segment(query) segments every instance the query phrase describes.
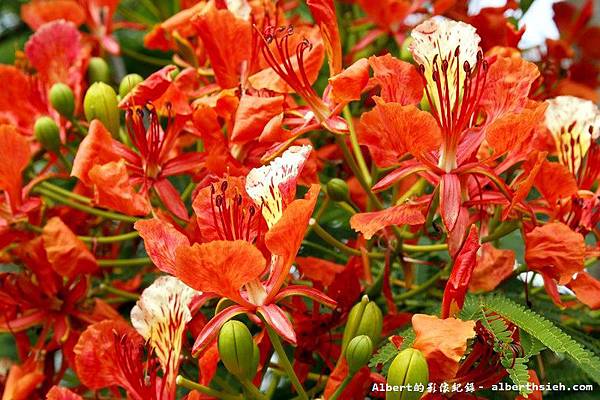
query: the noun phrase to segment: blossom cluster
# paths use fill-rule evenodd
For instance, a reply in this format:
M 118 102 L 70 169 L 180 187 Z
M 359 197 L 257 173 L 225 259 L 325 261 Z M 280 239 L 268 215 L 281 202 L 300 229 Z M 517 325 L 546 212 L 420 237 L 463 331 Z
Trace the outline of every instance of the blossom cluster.
M 578 366 L 580 380 L 600 384 L 599 332 L 600 287 L 597 266 L 600 255 L 600 112 L 597 106 L 600 28 L 593 25 L 594 3 L 589 0 L 579 8 L 563 1 L 553 5 L 559 37 L 525 50 L 521 40 L 528 27 L 520 23 L 532 1 L 515 2 L 470 13 L 467 0 L 178 0 L 31 0 L 16 10 L 24 41 L 0 49 L 12 64 L 0 64 L 0 285 L 0 391 L 3 400 L 173 399 L 447 399 L 506 398 L 490 389 L 501 382 L 520 389 L 507 398 L 541 399 L 543 383 L 560 381 L 560 373 Z

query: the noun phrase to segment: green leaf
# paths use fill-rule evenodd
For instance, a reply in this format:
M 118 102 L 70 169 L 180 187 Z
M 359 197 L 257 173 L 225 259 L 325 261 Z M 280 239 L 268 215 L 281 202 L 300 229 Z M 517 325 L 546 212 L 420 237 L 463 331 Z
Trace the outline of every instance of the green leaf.
M 487 309 L 500 315 L 513 323 L 546 346 L 555 353 L 564 354 L 570 358 L 578 367 L 597 383 L 600 383 L 600 358 L 585 348 L 547 319 L 502 296 L 496 295 L 482 298 L 483 303 Z
M 414 331 L 410 327 L 400 334 L 404 339 L 402 344 L 399 349 L 391 341 L 382 346 L 375 355 L 374 354 L 369 363 L 369 367 L 374 368 L 380 365 L 382 366 L 382 374 L 386 375 L 390 365 L 398 353 L 411 346 L 414 341 L 415 337 Z

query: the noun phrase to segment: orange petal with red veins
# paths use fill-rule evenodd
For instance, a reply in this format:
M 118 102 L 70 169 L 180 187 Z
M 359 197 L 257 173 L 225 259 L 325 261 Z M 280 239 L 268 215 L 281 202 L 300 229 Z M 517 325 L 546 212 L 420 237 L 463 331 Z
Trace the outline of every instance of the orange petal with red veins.
M 498 157 L 513 149 L 518 149 L 524 141 L 532 138 L 534 130 L 543 119 L 545 111 L 547 107 L 547 103 L 540 103 L 534 108 L 525 108 L 522 112 L 505 114 L 491 123 L 486 129 L 486 139 L 489 144 L 494 150 L 494 157 Z
M 11 366 L 6 379 L 2 399 L 13 400 L 25 400 L 32 397 L 33 392 L 38 385 L 44 381 L 44 374 L 41 365 L 31 357 L 21 365 L 13 365 Z
M 124 344 L 132 346 L 129 350 L 133 355 L 133 361 L 137 360 L 141 363 L 140 350 L 143 345 L 143 338 L 126 322 L 119 320 L 105 320 L 91 325 L 83 332 L 74 348 L 75 358 L 75 367 L 78 378 L 84 385 L 91 389 L 99 389 L 112 386 L 127 386 L 127 380 L 122 371 L 123 366 L 118 362 L 117 353 L 117 344 L 125 335 L 129 340 Z
M 439 127 L 433 116 L 429 113 L 422 111 L 411 105 L 405 106 L 398 103 L 379 103 L 370 111 L 361 115 L 362 130 L 359 138 L 360 142 L 368 147 L 377 165 L 381 167 L 389 167 L 397 164 L 400 157 L 410 153 L 416 157 L 420 157 L 438 147 L 441 142 L 441 135 Z
M 90 125 L 88 133 L 79 146 L 73 164 L 71 175 L 76 177 L 87 185 L 91 185 L 91 181 L 88 174 L 93 167 L 98 164 L 105 164 L 113 161 L 117 161 L 121 158 L 112 150 L 113 142 L 112 136 L 99 120 L 93 120 Z
M 86 19 L 85 11 L 75 0 L 63 0 L 43 1 L 35 0 L 21 6 L 21 18 L 32 30 L 36 30 L 46 23 L 56 20 L 65 20 L 73 23 L 78 26 L 84 23 Z
M 314 19 L 316 24 L 320 29 L 328 59 L 330 76 L 338 74 L 342 69 L 342 51 L 338 27 L 335 6 L 333 0 L 307 0 L 307 4 Z
M 226 89 L 238 86 L 240 82 L 240 75 L 244 62 L 250 62 L 252 46 L 234 45 L 236 43 L 252 43 L 252 28 L 249 22 L 237 17 L 227 9 L 217 9 L 212 3 L 205 11 L 199 14 L 194 20 L 198 33 L 203 42 L 205 49 L 214 71 L 217 82 L 221 88 Z
M 140 83 L 123 98 L 119 104 L 119 108 L 127 108 L 144 105 L 148 102 L 151 102 L 161 97 L 171 85 L 173 80 L 171 75 L 177 68 L 173 65 L 168 65 L 153 73 L 141 83 Z
M 329 83 L 331 86 L 331 98 L 337 103 L 347 103 L 355 100 L 359 100 L 362 92 L 368 83 L 369 79 L 369 66 L 368 62 L 365 58 L 361 58 L 345 69 L 338 74 L 329 78 Z
M 42 236 L 48 259 L 53 269 L 62 276 L 71 279 L 79 275 L 94 272 L 98 267 L 97 261 L 87 247 L 64 223 L 59 217 L 52 217 L 44 227 Z
M 380 211 L 354 214 L 350 220 L 351 227 L 356 231 L 362 233 L 367 240 L 371 239 L 376 232 L 389 226 L 396 225 L 419 225 L 425 223 L 425 218 L 422 213 L 421 206 L 408 204 L 403 204 Z
M 513 208 L 525 200 L 534 184 L 535 179 L 546 158 L 546 152 L 538 152 L 533 165 L 530 170 L 525 173 L 514 185 L 516 186 L 516 190 L 508 207 L 503 210 L 502 215 L 502 220 L 506 219 Z
M 147 254 L 155 265 L 162 271 L 175 276 L 176 270 L 175 264 L 176 256 L 176 250 L 179 246 L 190 245 L 188 238 L 169 223 L 156 218 L 137 221 L 134 226 L 144 240 L 144 244 Z
M 510 277 L 513 271 L 515 263 L 515 253 L 511 250 L 498 249 L 489 243 L 484 243 L 481 248 L 481 253 L 477 258 L 477 262 L 469 286 L 469 292 L 488 292 L 494 290 L 501 282 Z
M 3 89 L 0 93 L 0 124 L 10 124 L 15 126 L 22 132 L 28 134 L 32 134 L 34 121 L 46 106 L 40 103 L 42 101 L 32 102 L 38 95 L 34 90 L 31 79 L 19 69 L 11 65 L 0 65 L 0 82 L 10 82 L 10 85 L 4 85 Z
M 577 273 L 576 278 L 571 281 L 567 286 L 574 291 L 578 300 L 589 307 L 594 310 L 600 309 L 600 281 L 584 271 Z
M 534 184 L 540 193 L 548 202 L 550 206 L 555 207 L 560 199 L 568 198 L 577 193 L 578 187 L 574 177 L 567 167 L 561 164 L 544 160 L 544 161 L 535 179 Z
M 49 85 L 59 82 L 66 83 L 73 83 L 73 75 L 70 71 L 72 66 L 75 65 L 81 49 L 80 40 L 81 36 L 77 28 L 73 23 L 62 20 L 51 22 L 43 26 L 31 36 L 25 46 L 25 52 L 31 64 L 37 71 L 43 82 Z
M 563 285 L 568 283 L 574 273 L 579 272 L 584 269 L 585 245 L 584 239 L 581 234 L 574 232 L 565 224 L 558 222 L 554 222 L 537 228 L 525 235 L 525 242 L 526 246 L 525 259 L 529 269 L 543 273 L 556 280 Z
M 130 182 L 124 160 L 121 159 L 117 162 L 112 162 L 102 165 L 95 165 L 89 172 L 90 181 L 94 187 L 94 200 L 97 205 L 115 210 L 128 215 L 141 216 L 147 215 L 151 209 L 149 202 L 144 196 L 136 192 Z
M 422 314 L 415 314 L 412 319 L 412 323 L 415 333 L 415 338 L 412 347 L 422 352 L 426 359 L 429 367 L 429 373 L 430 381 L 435 382 L 445 381 L 454 378 L 459 368 L 459 362 L 467 348 L 467 341 L 475 336 L 474 328 L 476 324 L 472 321 L 464 321 L 452 318 L 440 319 L 436 317 Z
M 64 387 L 60 387 L 55 385 L 48 392 L 46 396 L 46 400 L 83 400 L 83 398 Z
M 320 185 L 312 185 L 304 199 L 297 199 L 289 204 L 278 221 L 265 235 L 265 243 L 268 249 L 275 255 L 280 257 L 270 277 L 270 287 L 275 289 L 275 293 L 287 276 L 292 263 L 300 247 L 317 200 L 320 189 Z
M 399 103 L 403 105 L 417 104 L 421 101 L 424 91 L 424 87 L 420 76 L 414 65 L 395 58 L 389 54 L 380 57 L 372 56 L 368 60 L 373 72 L 372 84 L 373 83 L 381 87 L 381 91 L 380 95 L 385 102 L 392 102 Z
M 4 190 L 8 194 L 10 206 L 14 212 L 21 202 L 22 173 L 28 164 L 30 159 L 30 152 L 29 145 L 26 138 L 17 132 L 16 128 L 10 125 L 0 125 L 0 164 L 0 190 Z
M 233 130 L 231 136 L 231 141 L 242 143 L 257 139 L 261 134 L 266 126 L 273 117 L 283 112 L 284 96 L 265 97 L 253 96 L 244 93 L 241 97 L 236 113 Z
M 504 113 L 513 112 L 518 112 L 524 108 L 528 100 L 528 96 L 532 83 L 536 80 L 539 75 L 538 67 L 534 64 L 524 60 L 520 57 L 505 57 L 499 56 L 489 67 L 486 80 L 486 84 L 479 105 L 487 115 L 488 120 L 492 121 Z
M 240 295 L 240 289 L 246 284 L 257 279 L 265 271 L 266 261 L 261 252 L 254 246 L 248 242 L 239 240 L 233 241 L 216 240 L 205 244 L 195 244 L 191 246 L 180 246 L 176 251 L 175 267 L 177 276 L 189 286 L 200 291 L 214 293 L 242 304 L 248 304 Z

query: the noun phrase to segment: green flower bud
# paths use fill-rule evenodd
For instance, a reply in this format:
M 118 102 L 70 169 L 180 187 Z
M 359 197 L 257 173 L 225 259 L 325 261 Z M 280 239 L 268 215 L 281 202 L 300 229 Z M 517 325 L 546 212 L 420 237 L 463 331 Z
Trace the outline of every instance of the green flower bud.
M 129 74 L 124 77 L 121 81 L 119 87 L 119 97 L 123 98 L 140 83 L 144 80 L 140 75 L 133 73 L 135 74 Z
M 383 317 L 380 309 L 375 302 L 369 301 L 368 296 L 364 295 L 360 303 L 356 304 L 351 310 L 349 314 L 342 341 L 342 352 L 344 352 L 350 340 L 359 335 L 367 335 L 373 343 L 378 343 L 380 339 L 383 323 Z
M 54 109 L 60 113 L 63 117 L 67 118 L 71 118 L 73 115 L 75 107 L 74 99 L 74 95 L 71 89 L 68 85 L 61 83 L 54 84 L 50 90 L 49 96 L 50 102 Z
M 223 363 L 229 372 L 240 379 L 252 379 L 255 375 L 258 363 L 258 348 L 254 342 L 251 334 L 248 328 L 241 321 L 231 320 L 224 324 L 220 331 L 218 339 L 218 348 L 220 357 Z
M 95 119 L 100 120 L 107 129 L 111 132 L 114 137 L 118 135 L 120 123 L 119 120 L 119 113 L 117 96 L 113 88 L 106 84 L 101 82 L 95 82 L 88 90 L 84 99 L 84 111 L 86 119 L 90 122 Z
M 34 133 L 36 138 L 41 145 L 47 150 L 56 154 L 60 151 L 61 142 L 60 137 L 59 128 L 55 121 L 51 117 L 43 116 L 38 118 L 34 126 Z
M 431 111 L 431 107 L 430 106 L 429 101 L 426 95 L 423 95 L 423 96 L 420 102 L 420 106 L 421 110 L 426 111 Z
M 88 67 L 88 77 L 90 84 L 98 82 L 110 83 L 110 70 L 108 65 L 105 60 L 99 57 L 92 57 L 89 62 Z
M 403 390 L 391 390 L 386 392 L 386 400 L 416 400 L 420 399 L 425 390 L 429 381 L 429 377 L 427 361 L 421 352 L 411 347 L 400 352 L 395 358 L 389 368 L 387 379 L 387 384 L 392 387 L 395 386 L 404 386 Z M 416 391 L 414 385 L 419 384 L 423 385 L 423 391 Z M 411 390 L 406 389 L 410 384 Z
M 350 374 L 354 374 L 364 366 L 367 364 L 371 357 L 373 350 L 373 344 L 370 338 L 366 335 L 361 335 L 352 339 L 349 343 L 346 350 L 345 355 L 348 365 Z
M 349 200 L 349 191 L 347 183 L 343 180 L 338 178 L 333 178 L 326 184 L 327 193 L 330 199 L 337 202 L 345 201 Z

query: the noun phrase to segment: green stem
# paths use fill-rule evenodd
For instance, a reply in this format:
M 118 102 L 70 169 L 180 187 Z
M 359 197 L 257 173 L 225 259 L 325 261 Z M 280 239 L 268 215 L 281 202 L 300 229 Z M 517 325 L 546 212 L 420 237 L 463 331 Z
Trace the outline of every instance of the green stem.
M 77 236 L 80 240 L 86 243 L 111 243 L 120 242 L 132 239 L 139 237 L 139 233 L 136 231 L 126 233 L 117 235 L 109 236 Z
M 92 200 L 89 198 L 78 194 L 46 181 L 42 181 L 36 186 L 38 186 L 51 191 L 57 194 L 59 194 L 87 204 L 91 204 Z
M 435 274 L 421 285 L 399 295 L 394 297 L 394 301 L 399 302 L 408 299 L 426 291 L 438 282 L 438 281 L 442 276 L 444 271 L 442 270 Z
M 218 399 L 227 400 L 242 400 L 242 397 L 238 395 L 231 395 L 226 393 L 220 392 L 209 387 L 199 384 L 187 379 L 180 375 L 176 379 L 176 384 L 190 390 L 195 390 L 201 393 L 214 397 Z
M 244 388 L 252 398 L 259 400 L 267 400 L 266 396 L 257 389 L 252 382 L 247 379 L 243 379 L 239 381 L 241 382 L 241 383 Z
M 117 267 L 138 266 L 142 266 L 151 264 L 153 262 L 147 257 L 141 257 L 143 258 L 123 259 L 102 259 L 98 260 L 98 265 L 101 267 Z
M 130 216 L 124 215 L 119 213 L 102 210 L 92 207 L 81 204 L 64 198 L 57 194 L 46 189 L 41 187 L 33 189 L 38 193 L 50 199 L 68 206 L 75 209 L 94 215 L 105 218 L 117 221 L 128 222 L 133 223 L 141 218 Z
M 358 142 L 357 135 L 354 126 L 352 116 L 350 109 L 348 105 L 346 105 L 343 110 L 343 115 L 348 125 L 350 135 L 350 140 L 352 149 L 358 165 L 360 171 L 364 177 L 366 182 L 370 187 L 371 183 L 371 179 L 370 174 Z
M 278 356 L 281 365 L 286 372 L 292 384 L 296 390 L 301 400 L 308 400 L 308 397 L 303 387 L 295 373 L 293 367 L 288 358 L 283 347 L 280 339 L 276 332 L 264 321 L 265 325 L 268 335 L 275 351 Z
M 343 392 L 347 386 L 351 381 L 354 375 L 355 374 L 348 374 L 341 383 L 336 390 L 329 400 L 337 400 L 338 398 Z
M 347 256 L 343 254 L 338 253 L 326 247 L 316 243 L 305 240 L 302 243 L 303 246 L 311 247 L 311 248 L 315 249 L 332 256 L 338 258 L 340 261 L 347 262 Z
M 134 300 L 138 300 L 140 296 L 138 294 L 129 292 L 115 288 L 109 285 L 103 284 L 101 284 L 99 288 L 103 291 L 113 294 L 117 295 L 126 299 Z

